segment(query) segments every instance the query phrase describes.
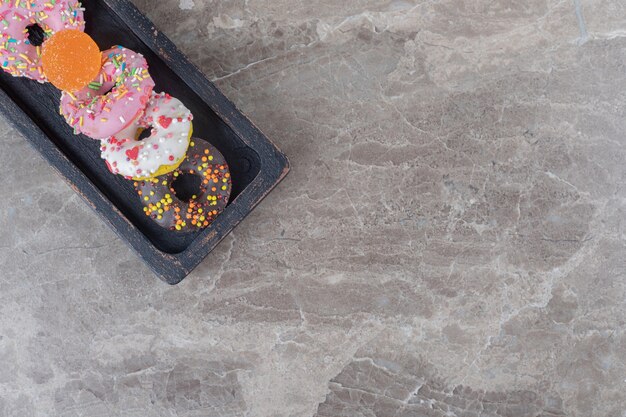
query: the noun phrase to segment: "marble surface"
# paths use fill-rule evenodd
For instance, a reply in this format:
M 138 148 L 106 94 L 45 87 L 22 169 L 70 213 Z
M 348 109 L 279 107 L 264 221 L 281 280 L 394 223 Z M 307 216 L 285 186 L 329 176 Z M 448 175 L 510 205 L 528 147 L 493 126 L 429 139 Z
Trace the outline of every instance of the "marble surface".
M 154 416 L 385 417 L 395 416 L 620 417 L 626 416 L 626 135 L 626 4 L 621 0 L 343 0 L 135 0 L 136 4 L 290 157 L 293 172 L 180 286 L 170 287 L 160 282 L 55 174 L 6 122 L 0 120 L 0 288 L 0 417 Z

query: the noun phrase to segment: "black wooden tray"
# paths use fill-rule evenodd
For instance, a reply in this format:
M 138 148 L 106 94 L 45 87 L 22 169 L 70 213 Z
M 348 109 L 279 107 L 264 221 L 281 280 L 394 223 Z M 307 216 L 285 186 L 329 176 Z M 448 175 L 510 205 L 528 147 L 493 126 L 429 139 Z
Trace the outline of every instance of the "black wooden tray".
M 40 84 L 28 79 L 13 77 L 0 70 L 0 110 L 70 185 L 141 257 L 161 279 L 170 284 L 177 284 L 195 268 L 213 249 L 277 184 L 289 171 L 288 159 L 185 57 L 129 0 L 81 0 L 85 8 L 86 30 L 103 50 L 118 44 L 143 54 L 149 63 L 150 71 L 156 83 L 155 91 L 164 91 L 180 99 L 194 114 L 194 136 L 208 140 L 223 153 L 231 169 L 233 187 L 230 202 L 223 213 L 208 228 L 196 233 L 181 234 L 163 229 L 147 217 L 130 181 L 110 173 L 99 155 L 98 142 L 83 136 L 76 136 L 58 113 L 60 92 L 49 84 Z

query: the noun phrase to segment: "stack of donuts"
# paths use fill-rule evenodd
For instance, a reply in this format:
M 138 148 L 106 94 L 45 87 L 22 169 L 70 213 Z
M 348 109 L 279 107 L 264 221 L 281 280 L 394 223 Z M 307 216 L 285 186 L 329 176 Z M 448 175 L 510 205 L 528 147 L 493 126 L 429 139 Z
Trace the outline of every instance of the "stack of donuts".
M 166 93 L 156 92 L 146 59 L 140 54 L 118 45 L 102 51 L 85 32 L 84 8 L 75 0 L 0 0 L 0 63 L 3 70 L 13 76 L 26 77 L 42 83 L 49 82 L 61 90 L 60 113 L 76 133 L 100 141 L 101 156 L 110 172 L 132 181 L 145 213 L 162 227 L 175 231 L 187 232 L 205 228 L 220 214 L 227 205 L 232 186 L 228 165 L 221 153 L 205 140 L 192 137 L 193 129 L 193 115 L 182 102 Z M 173 185 L 180 176 L 189 174 L 200 178 L 200 186 L 196 193 L 181 199 Z

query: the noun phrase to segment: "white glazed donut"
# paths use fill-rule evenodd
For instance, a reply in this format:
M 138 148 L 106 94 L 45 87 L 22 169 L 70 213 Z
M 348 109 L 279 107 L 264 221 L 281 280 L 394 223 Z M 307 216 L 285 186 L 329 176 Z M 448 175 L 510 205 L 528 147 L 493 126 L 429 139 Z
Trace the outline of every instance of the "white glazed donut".
M 112 173 L 137 180 L 151 178 L 168 173 L 176 169 L 185 158 L 192 133 L 192 123 L 193 115 L 179 100 L 163 93 L 152 93 L 144 114 L 137 119 L 127 128 L 115 135 L 101 141 L 101 156 L 106 162 L 108 168 Z M 150 136 L 142 140 L 138 140 L 142 131 L 152 128 Z

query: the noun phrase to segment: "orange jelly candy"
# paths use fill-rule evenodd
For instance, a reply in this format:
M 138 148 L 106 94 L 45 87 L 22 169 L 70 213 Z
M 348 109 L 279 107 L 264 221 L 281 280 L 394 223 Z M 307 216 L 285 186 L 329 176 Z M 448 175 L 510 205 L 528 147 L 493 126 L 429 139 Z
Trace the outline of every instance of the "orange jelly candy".
M 63 30 L 56 33 L 43 44 L 42 61 L 44 73 L 50 82 L 59 89 L 70 92 L 75 92 L 83 88 L 96 78 L 101 68 L 101 53 L 96 43 L 89 35 L 77 30 Z

